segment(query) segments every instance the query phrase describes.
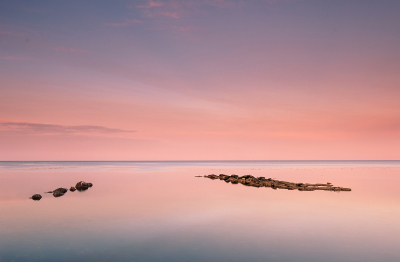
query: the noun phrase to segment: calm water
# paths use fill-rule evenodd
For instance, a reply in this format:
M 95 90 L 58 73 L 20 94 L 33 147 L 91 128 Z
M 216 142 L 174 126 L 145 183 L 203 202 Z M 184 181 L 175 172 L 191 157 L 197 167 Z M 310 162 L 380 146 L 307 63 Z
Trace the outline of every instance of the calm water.
M 172 161 L 168 162 L 0 162 L 0 261 L 218 261 L 400 261 L 400 161 L 191 161 L 185 162 Z M 335 185 L 352 188 L 351 192 L 334 192 L 318 191 L 308 192 L 254 188 L 194 177 L 212 173 L 263 176 L 292 182 L 331 183 Z M 61 187 L 71 187 L 81 180 L 92 182 L 95 186 L 84 192 L 69 192 L 59 198 L 43 193 Z M 39 201 L 33 201 L 27 198 L 38 192 L 44 197 Z

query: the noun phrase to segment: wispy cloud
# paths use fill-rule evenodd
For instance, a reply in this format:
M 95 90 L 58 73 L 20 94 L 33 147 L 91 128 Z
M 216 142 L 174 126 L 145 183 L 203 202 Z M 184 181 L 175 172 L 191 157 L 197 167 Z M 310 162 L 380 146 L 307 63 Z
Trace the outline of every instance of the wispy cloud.
M 57 47 L 53 47 L 53 50 L 63 52 L 69 53 L 73 53 L 78 54 L 87 53 L 87 51 L 83 50 L 70 48 L 61 46 Z
M 160 12 L 157 14 L 170 18 L 175 18 L 175 19 L 179 18 L 179 16 L 177 12 Z
M 170 27 L 176 31 L 181 32 L 189 32 L 198 31 L 198 29 L 192 26 L 172 26 Z
M 223 8 L 228 8 L 236 6 L 242 3 L 242 1 L 226 0 L 204 0 L 200 1 L 180 0 L 166 0 L 162 1 L 148 0 L 141 4 L 128 6 L 128 8 L 133 8 L 135 7 L 142 10 L 142 14 L 146 17 L 159 17 L 172 18 L 176 19 L 197 11 L 208 7 Z
M 19 36 L 22 34 L 14 32 L 13 32 L 2 30 L 0 30 L 0 35 L 4 35 L 15 36 Z
M 131 26 L 136 24 L 140 24 L 143 22 L 137 19 L 125 19 L 125 21 L 123 22 L 109 23 L 105 23 L 105 25 L 117 27 L 124 27 Z
M 142 14 L 146 17 L 162 17 L 178 19 L 186 10 L 185 9 L 189 3 L 189 5 L 191 5 L 191 1 L 184 2 L 176 1 L 157 1 L 149 0 L 144 4 L 136 5 L 136 8 L 141 9 L 142 9 Z
M 5 60 L 18 61 L 23 61 L 28 59 L 26 59 L 21 57 L 11 56 L 7 56 L 2 58 Z
M 156 1 L 150 0 L 145 4 L 143 5 L 138 5 L 135 7 L 140 8 L 146 8 L 161 7 L 165 5 L 166 4 L 160 1 Z M 130 6 L 131 9 L 134 6 Z
M 106 134 L 129 133 L 133 133 L 137 131 L 113 128 L 103 127 L 105 126 L 84 125 L 80 125 L 72 126 L 68 125 L 48 124 L 41 123 L 19 122 L 0 122 L 0 130 L 5 131 L 13 131 L 26 133 L 43 134 L 60 134 L 83 133 L 93 133 Z

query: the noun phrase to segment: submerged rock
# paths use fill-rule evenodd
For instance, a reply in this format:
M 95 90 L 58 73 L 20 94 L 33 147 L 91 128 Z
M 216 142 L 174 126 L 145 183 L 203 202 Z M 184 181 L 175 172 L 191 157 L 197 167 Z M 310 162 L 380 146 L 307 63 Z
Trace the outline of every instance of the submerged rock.
M 43 197 L 39 194 L 34 194 L 30 199 L 37 201 L 38 201 Z
M 53 191 L 53 196 L 56 197 L 60 197 L 64 195 L 68 190 L 65 188 L 57 188 L 57 189 Z

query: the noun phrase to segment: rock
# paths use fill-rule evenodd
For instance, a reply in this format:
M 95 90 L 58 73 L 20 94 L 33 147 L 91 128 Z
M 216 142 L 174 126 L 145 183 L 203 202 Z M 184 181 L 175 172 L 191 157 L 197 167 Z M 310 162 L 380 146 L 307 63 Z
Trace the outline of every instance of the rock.
M 245 178 L 245 183 L 248 184 L 252 183 L 253 180 L 251 178 L 247 178 L 246 180 Z
M 220 176 L 219 174 L 219 179 L 221 180 L 225 180 L 231 178 L 229 176 L 221 174 Z
M 43 197 L 39 194 L 34 194 L 31 198 L 33 200 L 38 201 Z
M 207 178 L 213 179 L 217 179 L 220 177 L 213 174 L 211 174 L 209 175 L 204 176 Z
M 230 178 L 225 181 L 227 181 L 232 182 L 230 183 L 237 184 L 238 183 L 238 179 L 233 177 L 230 177 Z
M 69 191 L 70 190 L 72 192 L 76 191 L 76 188 L 74 187 L 70 187 Z
M 68 190 L 65 188 L 57 188 L 57 189 L 53 191 L 53 196 L 56 197 L 60 197 L 64 195 Z
M 312 191 L 316 190 L 335 191 L 351 191 L 350 188 L 337 187 L 333 187 L 331 183 L 327 182 L 326 184 L 320 183 L 310 184 L 312 183 L 296 183 L 284 181 L 275 180 L 271 178 L 265 179 L 265 177 L 259 177 L 257 178 L 251 175 L 245 175 L 240 177 L 236 175 L 230 175 L 221 174 L 218 176 L 212 174 L 204 176 L 204 177 L 212 179 L 217 179 L 225 181 L 227 183 L 237 184 L 240 183 L 246 186 L 257 187 L 269 187 L 273 189 L 279 189 L 294 190 L 296 189 L 300 191 Z
M 318 186 L 318 187 L 314 189 L 319 190 L 331 191 L 331 187 L 325 186 Z
M 83 181 L 81 181 L 77 183 L 75 187 L 78 191 L 82 191 L 86 190 L 93 185 L 91 183 L 87 183 Z
M 273 184 L 269 181 L 264 181 L 263 183 L 265 187 L 271 187 L 272 185 Z

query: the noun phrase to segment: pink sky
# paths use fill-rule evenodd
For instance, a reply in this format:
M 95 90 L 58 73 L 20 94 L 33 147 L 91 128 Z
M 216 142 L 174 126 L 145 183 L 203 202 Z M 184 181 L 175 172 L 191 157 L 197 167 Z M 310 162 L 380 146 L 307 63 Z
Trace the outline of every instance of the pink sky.
M 327 1 L 320 3 L 308 1 L 172 1 L 134 1 L 109 3 L 101 5 L 73 2 L 69 5 L 58 3 L 9 2 L 0 4 L 0 43 L 0 160 L 215 160 L 244 159 L 400 159 L 400 55 L 399 4 L 395 1 L 372 2 L 358 1 L 347 2 Z

